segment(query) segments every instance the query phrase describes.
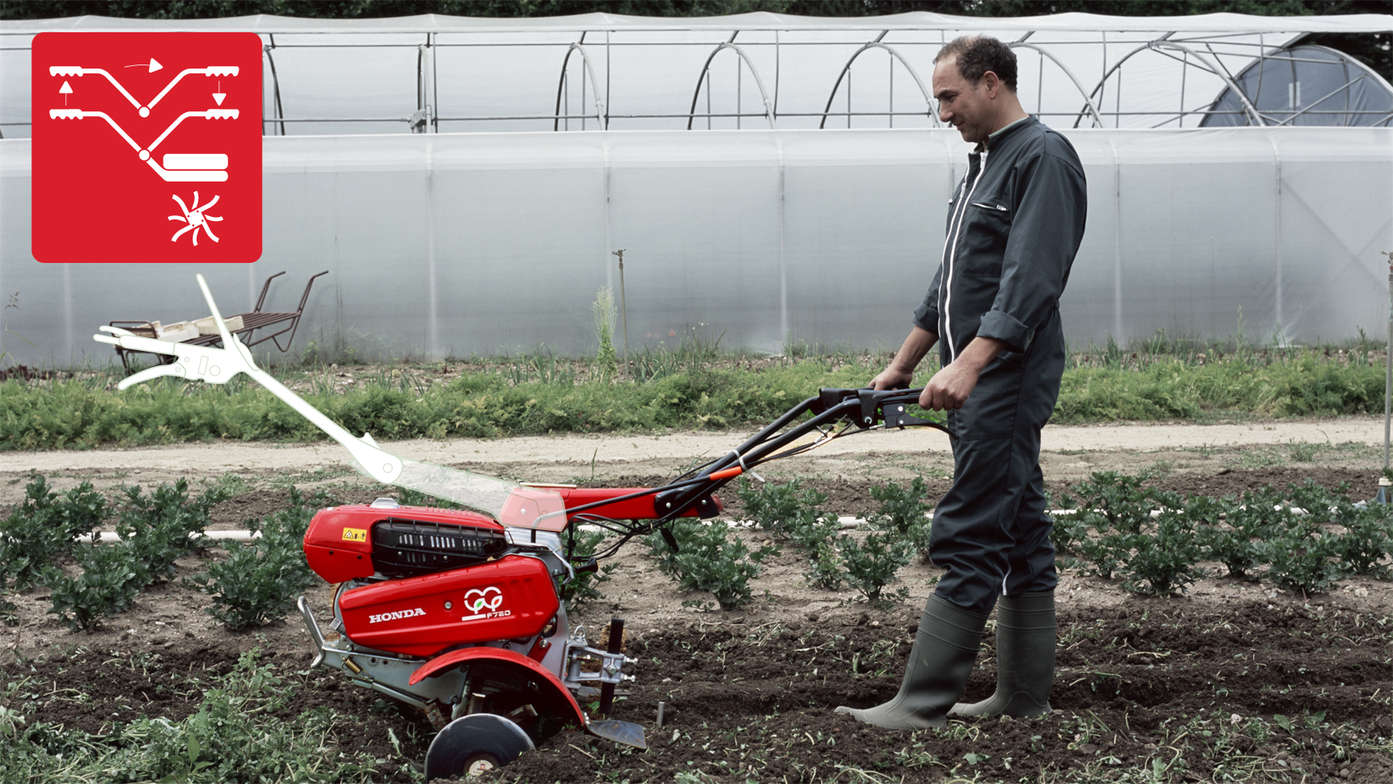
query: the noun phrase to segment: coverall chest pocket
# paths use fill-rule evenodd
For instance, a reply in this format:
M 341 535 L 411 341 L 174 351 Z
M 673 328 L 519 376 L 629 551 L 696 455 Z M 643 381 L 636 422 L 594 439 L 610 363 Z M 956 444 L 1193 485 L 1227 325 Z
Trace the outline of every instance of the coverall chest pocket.
M 1002 195 L 974 193 L 966 208 L 962 229 L 961 250 L 962 271 L 967 275 L 980 278 L 996 278 L 1000 276 L 1002 259 L 1012 224 L 1011 201 Z

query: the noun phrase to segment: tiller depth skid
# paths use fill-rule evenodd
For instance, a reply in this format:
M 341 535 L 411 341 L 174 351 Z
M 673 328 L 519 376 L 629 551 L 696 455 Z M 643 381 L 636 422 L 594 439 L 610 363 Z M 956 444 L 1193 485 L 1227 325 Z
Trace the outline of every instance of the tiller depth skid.
M 197 281 L 221 331 L 223 349 L 158 341 L 107 326 L 93 339 L 127 349 L 169 355 L 174 361 L 136 373 L 119 383 L 120 390 L 162 374 L 221 384 L 244 372 L 349 449 L 361 471 L 380 482 L 414 489 L 470 507 L 475 512 L 401 505 L 392 499 L 319 510 L 305 533 L 304 551 L 311 570 L 336 588 L 331 615 L 322 625 L 303 596 L 297 606 L 317 651 L 314 663 L 342 672 L 351 681 L 421 710 L 439 730 L 426 755 L 426 779 L 475 773 L 505 764 L 564 727 L 574 726 L 618 743 L 645 748 L 643 727 L 607 717 L 616 688 L 634 677 L 627 672 L 636 662 L 622 652 L 622 620 L 613 619 L 606 648 L 591 647 L 580 627 L 571 627 L 559 590 L 633 537 L 659 531 L 673 548 L 676 544 L 666 526 L 679 517 L 712 517 L 721 510 L 713 491 L 760 463 L 804 452 L 850 432 L 920 425 L 943 429 L 943 425 L 905 414 L 920 390 L 825 389 L 795 406 L 732 451 L 657 488 L 585 489 L 566 486 L 518 485 L 456 469 L 403 459 L 382 450 L 369 436 L 354 437 L 259 368 L 244 345 L 229 334 L 203 278 Z M 598 553 L 574 553 L 574 533 L 578 524 L 597 526 L 615 534 Z M 594 698 L 600 707 L 592 717 L 581 704 Z

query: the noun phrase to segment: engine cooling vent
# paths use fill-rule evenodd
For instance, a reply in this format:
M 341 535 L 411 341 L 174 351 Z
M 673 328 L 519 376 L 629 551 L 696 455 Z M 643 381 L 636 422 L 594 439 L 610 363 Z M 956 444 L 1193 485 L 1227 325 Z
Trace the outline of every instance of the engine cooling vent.
M 506 539 L 501 532 L 467 526 L 390 518 L 372 525 L 372 558 L 374 569 L 386 577 L 408 577 L 444 571 L 484 562 L 498 556 L 506 546 Z

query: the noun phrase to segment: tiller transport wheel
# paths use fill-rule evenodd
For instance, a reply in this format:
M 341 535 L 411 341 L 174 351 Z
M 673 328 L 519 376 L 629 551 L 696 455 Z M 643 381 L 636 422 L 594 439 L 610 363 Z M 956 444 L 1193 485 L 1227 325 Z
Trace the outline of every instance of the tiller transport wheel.
M 534 749 L 534 744 L 525 731 L 514 722 L 500 715 L 488 713 L 476 713 L 459 717 L 451 722 L 434 737 L 427 751 L 425 762 L 425 777 L 427 782 L 436 778 L 473 777 L 482 775 L 509 763 L 522 753 Z

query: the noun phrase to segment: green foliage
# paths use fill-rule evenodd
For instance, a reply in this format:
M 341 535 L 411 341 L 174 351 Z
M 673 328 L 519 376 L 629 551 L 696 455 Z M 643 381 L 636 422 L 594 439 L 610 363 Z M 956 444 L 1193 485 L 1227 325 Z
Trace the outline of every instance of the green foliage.
M 1386 580 L 1393 576 L 1393 571 L 1388 562 L 1388 556 L 1393 553 L 1393 506 L 1371 503 L 1361 508 L 1345 505 L 1338 510 L 1336 521 L 1344 526 L 1345 532 L 1336 539 L 1336 550 L 1343 569 L 1347 574 L 1364 575 Z
M 598 291 L 592 307 L 598 347 L 595 359 L 595 364 L 600 377 L 605 380 L 613 379 L 618 371 L 617 357 L 613 341 L 613 327 L 615 316 L 615 306 L 611 290 L 606 286 Z
M 1120 578 L 1128 591 L 1164 595 L 1178 593 L 1202 574 L 1197 564 L 1205 560 L 1222 562 L 1231 578 L 1264 579 L 1282 588 L 1307 594 L 1329 591 L 1341 574 L 1364 574 L 1383 578 L 1390 575 L 1389 555 L 1393 545 L 1393 514 L 1388 507 L 1350 503 L 1345 487 L 1333 493 L 1309 480 L 1280 492 L 1266 487 L 1244 493 L 1239 499 L 1196 496 L 1181 501 L 1176 495 L 1144 488 L 1147 477 L 1100 473 L 1077 486 L 1081 496 L 1077 513 L 1055 523 L 1054 537 L 1058 551 L 1079 554 L 1084 571 L 1107 579 Z
M 73 630 L 86 630 L 98 627 L 103 617 L 127 610 L 145 583 L 134 546 L 126 542 L 109 544 L 91 543 L 79 546 L 75 554 L 81 571 L 73 576 L 55 568 L 47 580 L 51 595 L 51 612 Z
M 1158 508 L 1173 508 L 1180 505 L 1179 499 L 1172 494 L 1145 487 L 1144 483 L 1151 478 L 1149 474 L 1127 475 L 1114 472 L 1095 472 L 1089 479 L 1074 486 L 1077 498 L 1066 495 L 1063 502 L 1076 509 L 1073 519 L 1065 527 L 1065 539 L 1077 536 L 1076 545 L 1071 540 L 1070 547 L 1076 550 L 1084 562 L 1085 571 L 1105 579 L 1113 579 L 1129 561 L 1138 547 L 1149 548 L 1152 534 L 1151 511 Z M 1133 579 L 1133 585 L 1149 584 L 1149 578 Z
M 1119 570 L 1125 589 L 1136 593 L 1167 596 L 1181 592 L 1202 574 L 1197 565 L 1204 551 L 1185 510 L 1165 509 L 1139 532 L 1124 535 L 1122 543 L 1128 554 Z
M 674 554 L 655 532 L 647 537 L 651 552 L 665 552 L 659 559 L 660 567 L 676 578 L 683 589 L 712 593 L 722 610 L 737 609 L 749 603 L 752 593 L 749 583 L 760 572 L 759 564 L 767 557 L 778 551 L 769 545 L 752 550 L 741 540 L 730 533 L 727 526 L 720 522 L 707 523 L 691 518 L 681 518 L 669 528 L 678 544 L 678 551 Z
M 870 494 L 879 505 L 874 518 L 874 524 L 883 529 L 893 531 L 905 540 L 913 552 L 919 553 L 923 562 L 928 563 L 930 559 L 931 520 L 928 516 L 930 505 L 926 483 L 922 477 L 916 477 L 908 487 L 892 483 L 877 484 L 871 488 Z
M 215 484 L 197 498 L 189 498 L 187 481 L 182 479 L 173 484 L 161 484 L 147 497 L 139 487 L 126 487 L 124 501 L 115 527 L 120 541 L 108 544 L 67 545 L 80 570 L 73 574 L 53 566 L 44 567 L 44 582 L 50 587 L 51 613 L 75 630 L 96 628 L 103 617 L 126 610 L 143 587 L 172 577 L 175 560 L 198 546 L 190 537 L 206 528 L 210 508 L 228 495 L 227 484 Z M 70 492 L 55 506 L 63 510 L 57 517 L 70 523 L 67 532 L 79 530 L 89 534 L 106 507 L 103 500 L 86 484 Z M 30 482 L 36 498 L 46 494 L 41 481 Z
M 841 559 L 845 566 L 847 583 L 872 602 L 902 598 L 907 594 L 906 588 L 886 594 L 885 587 L 894 580 L 897 570 L 907 563 L 911 556 L 911 545 L 900 533 L 892 529 L 877 529 L 873 526 L 859 542 L 853 537 L 845 534 L 838 537 L 837 544 Z
M 830 530 L 821 507 L 826 501 L 826 494 L 804 484 L 803 480 L 795 479 L 785 483 L 750 482 L 742 476 L 738 492 L 748 518 L 777 539 L 793 541 L 811 550 Z M 835 519 L 830 527 L 835 528 Z
M 383 778 L 376 761 L 365 753 L 325 754 L 325 745 L 333 745 L 333 715 L 323 708 L 301 713 L 292 709 L 291 685 L 253 652 L 241 655 L 236 668 L 203 694 L 193 713 L 176 722 L 160 716 L 143 717 L 94 733 L 44 722 L 0 724 L 0 781 L 98 781 L 108 784 L 160 781 L 187 784 L 222 784 L 226 782 L 301 782 L 308 784 L 375 781 Z
M 1226 502 L 1200 497 L 1192 499 L 1186 506 L 1192 520 L 1199 528 L 1199 537 L 1207 559 L 1224 563 L 1229 576 L 1240 579 L 1250 578 L 1255 568 L 1263 563 L 1265 539 L 1288 515 L 1279 505 L 1281 499 L 1266 487 L 1256 491 L 1247 491 L 1239 500 Z
M 0 622 L 7 626 L 16 626 L 19 622 L 17 605 L 5 594 L 7 590 L 4 584 L 4 580 L 0 577 Z
M 304 532 L 316 510 L 331 503 L 321 491 L 306 499 L 292 487 L 287 505 L 261 520 L 249 524 L 250 530 L 259 532 L 260 536 L 246 543 L 227 541 L 228 558 L 210 563 L 205 573 L 189 578 L 213 599 L 208 612 L 230 630 L 236 631 L 278 623 L 294 608 L 297 595 L 317 580 L 305 562 L 301 545 Z
M 846 567 L 837 539 L 840 528 L 836 517 L 821 510 L 827 495 L 796 479 L 783 483 L 752 483 L 742 478 L 738 492 L 749 518 L 777 538 L 791 542 L 808 554 L 810 563 L 806 575 L 810 586 L 824 590 L 839 590 L 846 581 Z
M 1292 515 L 1287 525 L 1264 543 L 1263 548 L 1268 566 L 1265 578 L 1282 588 L 1304 594 L 1322 593 L 1332 588 L 1342 571 L 1338 560 L 1337 539 L 1309 517 Z
M 1063 561 L 1072 562 L 1074 556 L 1078 555 L 1080 543 L 1087 537 L 1087 528 L 1077 513 L 1072 514 L 1063 514 L 1051 517 L 1051 523 L 1050 540 L 1055 549 L 1057 555 Z
M 77 538 L 90 535 L 100 524 L 106 513 L 106 501 L 87 481 L 61 495 L 52 490 L 43 476 L 34 475 L 25 486 L 25 499 L 0 524 L 0 588 L 8 581 L 17 590 L 24 590 L 36 583 L 49 568 L 73 553 Z
M 577 571 L 573 579 L 562 586 L 560 594 L 569 609 L 580 607 L 591 601 L 599 599 L 603 596 L 598 584 L 610 580 L 610 574 L 617 566 L 613 564 L 605 564 L 592 571 L 581 572 Z M 595 553 L 606 538 L 605 532 L 598 530 L 581 530 L 578 525 L 573 525 L 568 529 L 572 538 L 571 545 L 571 561 L 574 566 L 578 562 L 587 560 Z
M 830 537 L 816 543 L 811 554 L 811 565 L 807 576 L 810 586 L 823 590 L 834 591 L 841 589 L 846 579 L 846 569 L 835 539 Z
M 884 357 L 831 355 L 761 361 L 753 368 L 748 357 L 718 350 L 719 340 L 702 339 L 695 332 L 675 348 L 651 347 L 635 352 L 608 377 L 606 359 L 570 360 L 543 349 L 517 359 L 478 361 L 463 375 L 439 382 L 429 368 L 409 380 L 406 372 L 374 370 L 346 390 L 322 369 L 277 372 L 314 407 L 355 432 L 367 431 L 379 438 L 430 438 L 740 427 L 765 423 L 819 387 L 855 387 L 884 367 Z M 1372 362 L 1349 360 L 1350 353 L 1318 349 L 1276 352 L 1249 348 L 1221 356 L 1170 344 L 1168 354 L 1126 353 L 1075 354 L 1064 376 L 1054 420 L 1061 423 L 1197 419 L 1244 414 L 1266 416 L 1321 416 L 1382 411 L 1383 371 Z M 227 385 L 189 385 L 173 380 L 158 380 L 115 394 L 110 377 L 85 376 L 80 378 L 0 381 L 0 449 L 40 449 L 172 443 L 214 439 L 253 440 L 319 440 L 324 434 L 265 390 L 240 378 Z
M 1089 367 L 1075 367 L 1065 371 L 1054 419 L 1060 422 L 1195 420 L 1218 414 L 1244 413 L 1282 417 L 1374 413 L 1380 409 L 1383 389 L 1383 372 L 1370 364 L 1338 361 L 1315 351 L 1282 354 L 1239 352 L 1220 359 L 1208 359 L 1201 365 L 1191 358 L 1166 355 L 1128 365 Z
M 115 529 L 120 539 L 130 545 L 142 584 L 162 582 L 173 576 L 176 559 L 199 548 L 201 544 L 198 539 L 208 524 L 211 508 L 226 498 L 228 493 L 223 485 L 214 485 L 194 499 L 189 497 L 187 480 L 181 478 L 173 484 L 162 484 L 146 496 L 138 486 L 125 488 L 125 499 Z
M 1095 521 L 1098 530 L 1132 533 L 1140 532 L 1143 525 L 1150 520 L 1152 510 L 1164 506 L 1178 506 L 1178 499 L 1172 494 L 1145 487 L 1145 483 L 1152 479 L 1151 473 L 1130 475 L 1113 472 L 1095 472 L 1085 481 L 1075 485 L 1076 498 L 1066 497 L 1066 503 L 1075 506 L 1084 519 Z

